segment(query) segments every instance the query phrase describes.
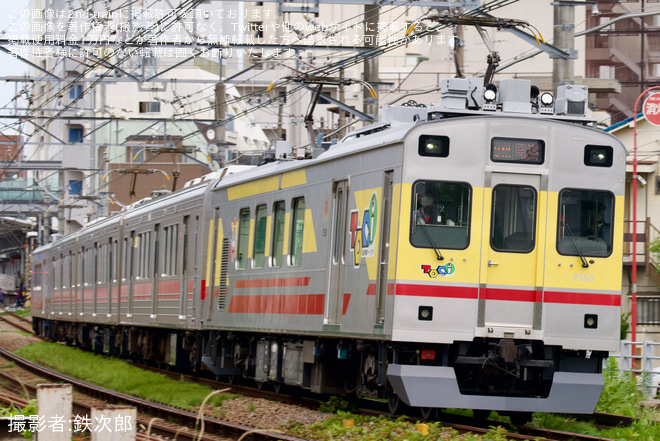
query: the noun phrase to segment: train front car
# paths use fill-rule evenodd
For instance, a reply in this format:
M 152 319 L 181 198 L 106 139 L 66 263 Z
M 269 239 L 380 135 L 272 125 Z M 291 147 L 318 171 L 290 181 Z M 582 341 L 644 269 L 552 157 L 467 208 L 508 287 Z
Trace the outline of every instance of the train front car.
M 429 114 L 429 121 L 417 125 L 406 137 L 401 198 L 400 232 L 396 246 L 397 262 L 392 331 L 392 351 L 387 370 L 392 408 L 400 401 L 424 408 L 463 408 L 493 410 L 518 416 L 539 412 L 592 413 L 604 384 L 601 369 L 608 352 L 617 350 L 619 341 L 625 163 L 626 150 L 617 139 L 595 128 L 595 122 L 584 117 L 588 97 L 586 88 L 575 86 L 560 87 L 557 101 L 536 99 L 530 104 L 530 82 L 522 80 L 502 80 L 496 102 L 481 96 L 473 80 L 454 79 L 443 82 L 443 108 Z M 465 104 L 481 104 L 482 110 L 465 110 Z

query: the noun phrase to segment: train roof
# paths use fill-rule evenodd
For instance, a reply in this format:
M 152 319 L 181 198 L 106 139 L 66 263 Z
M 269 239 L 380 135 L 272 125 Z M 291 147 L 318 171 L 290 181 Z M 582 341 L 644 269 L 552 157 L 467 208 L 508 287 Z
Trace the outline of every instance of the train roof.
M 558 88 L 557 99 L 547 94 L 534 96 L 534 89 L 529 80 L 511 79 L 501 80 L 498 90 L 493 84 L 484 85 L 481 78 L 453 78 L 442 80 L 441 86 L 442 104 L 420 105 L 410 101 L 403 106 L 382 106 L 382 121 L 353 131 L 312 160 L 284 160 L 280 159 L 257 166 L 231 165 L 185 183 L 183 188 L 172 193 L 143 199 L 123 208 L 120 217 L 137 215 L 160 204 L 167 205 L 187 194 L 229 187 L 257 178 L 290 171 L 331 160 L 339 156 L 350 155 L 401 141 L 412 128 L 425 122 L 462 117 L 491 117 L 498 118 L 511 117 L 550 120 L 581 125 L 596 129 L 596 119 L 584 116 L 587 110 L 588 92 L 587 87 L 569 85 Z M 89 223 L 78 232 L 55 241 L 60 243 L 109 225 L 118 217 L 117 213 L 106 218 L 102 218 Z

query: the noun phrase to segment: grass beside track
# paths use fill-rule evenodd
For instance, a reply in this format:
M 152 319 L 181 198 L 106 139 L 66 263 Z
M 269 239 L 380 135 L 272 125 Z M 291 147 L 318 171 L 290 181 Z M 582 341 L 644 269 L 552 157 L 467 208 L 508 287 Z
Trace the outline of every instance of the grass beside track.
M 53 343 L 42 342 L 23 347 L 15 351 L 16 355 L 50 368 L 69 376 L 119 392 L 139 396 L 151 401 L 159 402 L 186 409 L 201 405 L 204 400 L 213 390 L 208 387 L 184 381 L 178 381 L 161 374 L 147 371 L 131 364 L 118 359 L 110 358 Z M 217 406 L 221 405 L 224 400 L 235 398 L 233 394 L 218 394 L 210 398 L 209 402 Z

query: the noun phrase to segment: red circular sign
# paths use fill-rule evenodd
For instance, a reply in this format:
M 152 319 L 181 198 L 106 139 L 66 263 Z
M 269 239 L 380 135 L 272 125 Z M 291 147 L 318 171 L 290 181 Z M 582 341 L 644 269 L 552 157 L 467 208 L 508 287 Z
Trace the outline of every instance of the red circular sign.
M 657 94 L 650 95 L 645 101 L 643 105 L 643 114 L 649 123 L 656 125 L 660 125 L 660 93 L 655 93 Z

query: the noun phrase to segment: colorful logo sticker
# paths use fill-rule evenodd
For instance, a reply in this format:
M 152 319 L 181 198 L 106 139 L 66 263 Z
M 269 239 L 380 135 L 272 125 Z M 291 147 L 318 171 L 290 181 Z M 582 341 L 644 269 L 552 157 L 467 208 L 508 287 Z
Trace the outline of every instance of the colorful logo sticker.
M 363 210 L 362 223 L 359 219 L 359 210 L 352 210 L 350 218 L 351 246 L 354 258 L 354 266 L 359 268 L 361 257 L 371 257 L 375 255 L 375 249 L 374 245 L 375 241 L 378 218 L 378 199 L 375 190 L 370 197 L 369 206 Z
M 231 228 L 232 232 L 230 246 L 230 260 L 231 262 L 235 262 L 236 256 L 236 243 L 238 224 L 237 218 L 234 218 L 231 224 Z
M 455 272 L 456 268 L 454 264 L 450 262 L 444 265 L 438 265 L 435 269 L 430 265 L 421 265 L 421 268 L 424 274 L 427 274 L 431 278 L 437 278 L 438 276 L 443 277 L 453 277 Z

